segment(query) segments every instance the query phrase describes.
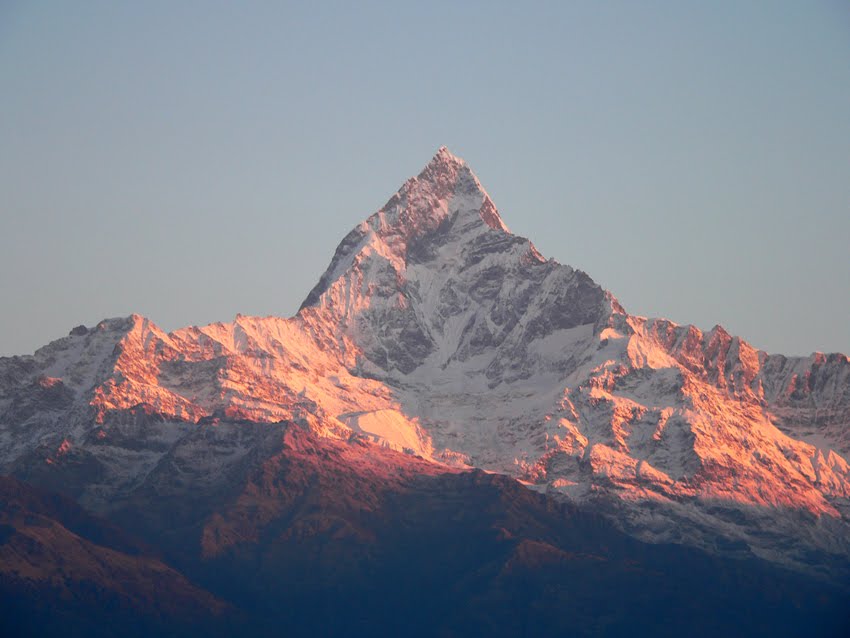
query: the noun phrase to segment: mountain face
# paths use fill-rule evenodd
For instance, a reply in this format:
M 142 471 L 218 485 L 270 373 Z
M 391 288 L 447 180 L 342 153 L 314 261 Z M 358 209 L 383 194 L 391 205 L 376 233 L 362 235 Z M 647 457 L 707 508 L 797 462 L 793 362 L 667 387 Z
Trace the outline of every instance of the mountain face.
M 92 510 L 161 535 L 167 528 L 205 530 L 194 540 L 218 557 L 222 539 L 243 537 L 238 529 L 205 527 L 225 514 L 215 509 L 280 452 L 281 424 L 301 429 L 331 446 L 380 446 L 395 452 L 384 459 L 402 474 L 456 476 L 474 468 L 513 477 L 552 502 L 567 502 L 588 509 L 639 541 L 689 546 L 724 558 L 759 559 L 844 583 L 850 581 L 850 359 L 839 354 L 787 357 L 760 352 L 718 326 L 707 332 L 665 320 L 633 316 L 585 273 L 542 256 L 530 241 L 512 234 L 470 168 L 442 147 L 427 167 L 342 240 L 325 272 L 293 318 L 237 316 L 234 322 L 164 332 L 143 316 L 106 320 L 91 328 L 79 327 L 30 356 L 0 359 L 0 472 L 70 495 Z M 181 523 L 181 501 L 202 496 L 212 505 Z

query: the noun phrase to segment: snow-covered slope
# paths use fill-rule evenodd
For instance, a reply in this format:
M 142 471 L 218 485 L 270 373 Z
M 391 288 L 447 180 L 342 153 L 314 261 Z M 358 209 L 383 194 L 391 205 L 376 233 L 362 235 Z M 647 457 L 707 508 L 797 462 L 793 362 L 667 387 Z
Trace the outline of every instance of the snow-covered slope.
M 643 539 L 682 542 L 725 551 L 750 551 L 770 559 L 802 565 L 850 556 L 850 466 L 850 360 L 843 355 L 790 358 L 762 353 L 718 326 L 708 332 L 662 320 L 632 316 L 584 273 L 541 256 L 530 241 L 512 234 L 470 168 L 443 147 L 419 175 L 407 181 L 384 207 L 345 236 L 326 271 L 293 319 L 238 316 L 233 323 L 185 328 L 168 335 L 142 316 L 106 321 L 44 347 L 33 356 L 0 359 L 0 470 L 48 482 L 75 472 L 78 495 L 87 504 L 107 510 L 111 500 L 136 488 L 176 449 L 183 450 L 185 470 L 197 480 L 251 459 L 262 439 L 235 434 L 231 425 L 215 434 L 215 423 L 294 421 L 326 437 L 367 440 L 455 467 L 473 466 L 511 475 L 538 489 L 591 504 Z M 214 454 L 186 454 L 189 442 L 218 436 Z

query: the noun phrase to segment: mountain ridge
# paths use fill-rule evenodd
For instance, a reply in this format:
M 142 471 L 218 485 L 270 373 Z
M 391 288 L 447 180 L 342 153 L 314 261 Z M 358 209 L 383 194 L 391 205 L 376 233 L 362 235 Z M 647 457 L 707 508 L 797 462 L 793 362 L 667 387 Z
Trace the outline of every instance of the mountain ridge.
M 139 488 L 174 450 L 204 427 L 231 420 L 261 423 L 294 422 L 321 436 L 342 441 L 366 440 L 446 466 L 504 473 L 553 496 L 597 504 L 639 539 L 714 547 L 719 536 L 764 558 L 805 569 L 815 552 L 818 570 L 850 552 L 850 466 L 850 359 L 840 354 L 792 358 L 760 352 L 718 326 L 707 332 L 669 321 L 629 315 L 614 297 L 581 271 L 543 257 L 530 241 L 511 233 L 470 167 L 443 147 L 422 171 L 341 241 L 327 269 L 293 318 L 237 316 L 234 321 L 165 332 L 140 315 L 108 320 L 47 345 L 30 357 L 0 358 L 0 470 L 71 488 L 85 505 L 108 512 L 110 500 Z M 255 442 L 246 440 L 221 453 L 233 463 L 247 462 Z M 192 458 L 191 467 L 217 471 L 207 460 Z

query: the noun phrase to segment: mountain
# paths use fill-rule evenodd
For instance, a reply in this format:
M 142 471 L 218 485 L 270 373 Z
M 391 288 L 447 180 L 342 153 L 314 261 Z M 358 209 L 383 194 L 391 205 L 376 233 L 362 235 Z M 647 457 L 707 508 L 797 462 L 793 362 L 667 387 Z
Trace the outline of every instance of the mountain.
M 78 328 L 30 356 L 0 359 L 0 472 L 71 496 L 88 509 L 139 532 L 167 553 L 171 562 L 208 583 L 210 565 L 236 551 L 241 568 L 275 563 L 264 552 L 272 551 L 289 568 L 300 559 L 282 539 L 332 538 L 361 558 L 360 568 L 350 564 L 338 576 L 345 582 L 381 553 L 370 542 L 402 524 L 421 483 L 431 481 L 466 504 L 500 474 L 517 509 L 516 526 L 538 508 L 574 507 L 632 545 L 617 556 L 659 550 L 666 570 L 682 555 L 684 564 L 714 560 L 764 574 L 778 569 L 830 587 L 850 584 L 850 359 L 839 354 L 787 357 L 760 352 L 718 326 L 709 331 L 632 315 L 584 272 L 543 257 L 530 241 L 512 234 L 468 165 L 442 147 L 424 170 L 342 240 L 327 269 L 293 318 L 237 316 L 234 322 L 165 332 L 138 315 Z M 305 484 L 342 481 L 347 472 L 367 493 L 318 489 L 313 512 L 342 507 L 385 512 L 379 529 L 350 515 L 287 519 L 281 512 L 303 496 Z M 334 458 L 331 475 L 320 461 L 296 481 L 280 467 L 293 465 L 298 431 L 308 437 L 312 460 Z M 540 538 L 510 532 L 522 557 L 576 553 L 563 539 L 541 549 Z M 423 512 L 444 512 L 449 505 L 428 491 Z M 495 544 L 481 569 L 496 575 Z M 386 515 L 386 508 L 399 490 L 409 499 Z M 753 582 L 736 581 L 735 591 L 754 592 Z M 571 514 L 555 516 L 567 530 Z M 484 528 L 496 523 L 481 513 Z

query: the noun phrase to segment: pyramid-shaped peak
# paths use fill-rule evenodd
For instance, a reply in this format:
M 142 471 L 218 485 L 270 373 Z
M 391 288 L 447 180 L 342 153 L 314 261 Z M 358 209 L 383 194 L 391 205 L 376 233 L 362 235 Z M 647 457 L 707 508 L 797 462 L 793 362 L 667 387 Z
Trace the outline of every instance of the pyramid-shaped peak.
M 411 178 L 387 204 L 381 212 L 392 209 L 398 197 L 404 194 L 410 197 L 410 214 L 405 221 L 410 221 L 418 217 L 444 216 L 449 209 L 438 206 L 434 208 L 434 202 L 456 199 L 457 203 L 464 202 L 466 211 L 473 211 L 484 223 L 491 228 L 509 232 L 499 216 L 496 208 L 475 174 L 466 162 L 452 153 L 446 146 L 441 146 L 431 160 L 415 178 Z M 416 200 L 420 201 L 421 205 L 417 207 Z
M 447 147 L 441 146 L 435 155 L 417 176 L 409 178 L 384 206 L 348 233 L 337 248 L 328 268 L 303 303 L 301 308 L 317 304 L 322 296 L 335 281 L 345 276 L 355 263 L 359 254 L 379 255 L 402 271 L 411 252 L 411 246 L 418 247 L 434 243 L 438 235 L 445 241 L 450 237 L 457 243 L 473 242 L 483 234 L 494 231 L 510 234 L 491 199 L 467 163 L 450 152 Z M 453 225 L 459 230 L 453 235 L 446 231 Z

